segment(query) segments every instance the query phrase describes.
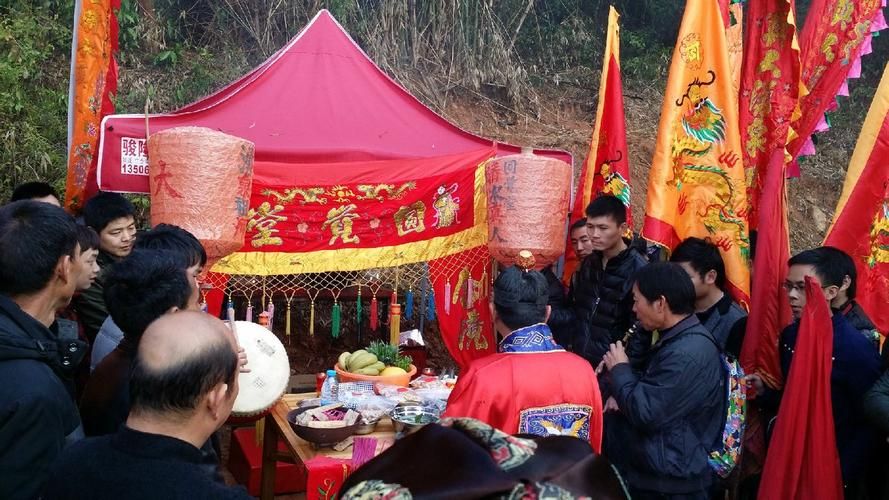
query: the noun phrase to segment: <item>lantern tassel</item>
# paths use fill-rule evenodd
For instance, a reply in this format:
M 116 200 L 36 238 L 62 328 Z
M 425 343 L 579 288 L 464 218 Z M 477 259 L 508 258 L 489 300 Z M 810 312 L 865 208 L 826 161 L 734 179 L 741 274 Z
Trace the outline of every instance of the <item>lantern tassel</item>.
M 291 306 L 289 302 L 287 305 L 286 312 L 286 316 L 285 333 L 288 338 L 291 334 Z
M 412 289 L 409 289 L 405 295 L 405 302 L 404 313 L 403 315 L 405 319 L 410 320 L 412 319 L 414 306 L 413 302 L 414 298 Z
M 470 277 L 466 282 L 467 289 L 466 296 L 466 307 L 467 309 L 472 307 L 474 302 L 473 283 L 473 279 Z
M 252 304 L 247 306 L 246 315 L 245 321 L 250 322 L 254 321 L 253 320 L 253 308 Z
M 390 344 L 394 346 L 398 346 L 400 334 L 400 326 L 401 306 L 396 303 L 392 303 L 389 308 Z
M 227 303 L 226 313 L 226 317 L 228 321 L 233 322 L 235 321 L 235 311 L 230 297 Z
M 315 303 L 313 299 L 310 303 L 310 309 L 309 330 L 309 334 L 310 336 L 314 336 L 314 331 L 315 309 Z
M 450 309 L 451 301 L 450 299 L 451 295 L 451 285 L 448 279 L 446 283 L 444 290 L 445 299 L 444 304 L 444 311 L 446 315 L 450 315 Z
M 434 289 L 430 288 L 426 306 L 427 308 L 426 315 L 429 321 L 434 321 L 436 318 L 435 298 L 435 294 Z
M 267 310 L 269 323 L 268 324 L 269 330 L 272 330 L 274 317 L 275 308 L 273 303 L 270 298 L 269 304 Z
M 331 317 L 331 321 L 332 325 L 331 330 L 331 334 L 333 338 L 339 338 L 340 333 L 341 321 L 341 305 L 335 302 L 333 306 Z
M 370 313 L 370 328 L 373 330 L 377 330 L 378 326 L 378 302 L 376 297 L 374 296 L 371 301 L 370 310 L 369 315 Z

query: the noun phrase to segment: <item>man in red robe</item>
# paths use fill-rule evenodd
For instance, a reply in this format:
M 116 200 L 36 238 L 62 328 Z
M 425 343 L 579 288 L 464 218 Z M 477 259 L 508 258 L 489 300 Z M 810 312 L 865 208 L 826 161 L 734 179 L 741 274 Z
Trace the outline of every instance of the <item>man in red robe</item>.
M 493 285 L 492 319 L 500 340 L 497 354 L 474 360 L 460 377 L 448 401 L 444 417 L 473 417 L 510 434 L 569 435 L 588 440 L 596 453 L 600 451 L 602 431 L 602 402 L 595 374 L 589 362 L 556 344 L 546 323 L 549 312 L 546 278 L 540 273 L 511 267 L 501 272 Z

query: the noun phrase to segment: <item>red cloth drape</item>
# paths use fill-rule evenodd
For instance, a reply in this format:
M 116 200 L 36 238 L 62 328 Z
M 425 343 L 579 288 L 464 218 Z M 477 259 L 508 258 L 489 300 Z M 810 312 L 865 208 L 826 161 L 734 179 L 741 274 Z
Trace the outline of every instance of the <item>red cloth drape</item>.
M 791 322 L 791 318 L 787 296 L 782 287 L 786 275 L 789 256 L 789 242 L 786 212 L 785 173 L 783 150 L 775 150 L 772 155 L 771 164 L 768 169 L 759 213 L 760 223 L 753 270 L 751 306 L 744 343 L 741 354 L 741 363 L 747 373 L 759 373 L 769 385 L 776 388 L 782 385 L 782 377 L 778 355 L 778 337 L 782 328 Z
M 792 364 L 788 377 L 764 469 L 758 499 L 763 500 L 806 500 L 810 499 L 829 500 L 843 500 L 842 479 L 833 421 L 830 380 L 832 365 L 833 341 L 830 312 L 819 283 L 814 279 L 806 277 L 806 301 Z

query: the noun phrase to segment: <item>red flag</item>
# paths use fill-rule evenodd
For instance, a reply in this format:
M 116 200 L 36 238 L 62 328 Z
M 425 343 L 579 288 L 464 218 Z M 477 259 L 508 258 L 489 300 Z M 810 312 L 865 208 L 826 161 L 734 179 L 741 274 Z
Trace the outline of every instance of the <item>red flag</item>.
M 889 301 L 889 165 L 886 160 L 889 156 L 889 66 L 887 66 L 869 111 L 850 163 L 841 197 L 836 210 L 834 222 L 825 240 L 825 244 L 841 249 L 850 255 L 855 262 L 858 278 L 856 299 L 881 332 L 889 332 L 889 310 L 886 306 Z
M 594 198 L 602 193 L 617 196 L 629 209 L 630 205 L 630 174 L 627 153 L 625 118 L 620 66 L 618 12 L 611 6 L 607 31 L 605 53 L 600 82 L 597 115 L 588 155 L 581 174 L 579 187 L 571 217 L 572 221 L 584 217 L 585 209 Z M 628 210 L 628 223 L 632 226 L 632 217 Z
M 860 75 L 862 55 L 870 51 L 872 33 L 885 27 L 885 20 L 882 13 L 883 0 L 814 0 L 809 8 L 800 40 L 802 59 L 802 82 L 810 92 L 801 101 L 801 117 L 792 124 L 796 137 L 787 148 L 794 159 L 801 155 L 812 155 L 815 151 L 810 136 L 814 133 L 829 128 L 823 114 L 836 108 L 836 95 L 848 95 L 846 79 Z M 796 175 L 797 166 L 793 165 L 791 173 Z
M 778 339 L 780 332 L 792 320 L 787 296 L 782 287 L 787 271 L 787 263 L 789 259 L 789 242 L 786 205 L 785 166 L 784 149 L 773 151 L 771 161 L 767 172 L 759 216 L 760 229 L 757 242 L 753 269 L 752 290 L 750 314 L 747 321 L 747 329 L 741 355 L 741 362 L 746 373 L 759 373 L 770 387 L 779 388 L 783 383 L 778 354 Z
M 783 396 L 761 481 L 758 498 L 762 500 L 843 500 L 843 490 L 839 457 L 837 450 L 832 410 L 830 381 L 832 364 L 833 340 L 830 312 L 819 283 L 810 277 L 806 277 L 806 305 L 804 309 L 792 364 Z
M 739 115 L 749 207 L 748 219 L 752 230 L 758 227 L 758 209 L 767 167 L 775 150 L 784 150 L 788 141 L 790 123 L 795 117 L 799 101 L 800 56 L 795 37 L 794 0 L 749 0 L 748 5 L 748 26 L 745 45 L 745 54 L 739 103 Z

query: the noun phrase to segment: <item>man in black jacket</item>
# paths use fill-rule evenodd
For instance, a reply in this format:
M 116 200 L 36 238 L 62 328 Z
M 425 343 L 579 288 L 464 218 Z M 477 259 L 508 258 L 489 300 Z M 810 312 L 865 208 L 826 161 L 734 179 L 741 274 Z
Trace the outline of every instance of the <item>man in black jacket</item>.
M 631 285 L 634 274 L 647 263 L 645 257 L 622 236 L 627 233 L 626 208 L 618 198 L 603 194 L 590 203 L 586 210 L 587 220 L 587 231 L 593 246 L 593 252 L 581 264 L 568 300 L 576 329 L 572 343 L 574 352 L 584 357 L 595 367 L 599 364 L 609 345 L 622 338 L 633 322 Z
M 688 274 L 675 263 L 654 263 L 638 271 L 632 290 L 634 301 L 633 309 L 642 327 L 657 334 L 657 341 L 648 353 L 639 374 L 633 371 L 621 342 L 614 343 L 602 359 L 609 372 L 613 401 L 619 410 L 617 417 L 606 423 L 606 431 L 605 454 L 618 453 L 626 457 L 616 461 L 622 467 L 634 499 L 706 499 L 712 475 L 707 458 L 718 439 L 725 423 L 725 374 L 716 341 L 694 315 L 695 291 Z
M 83 435 L 80 419 L 73 398 L 73 374 L 86 351 L 86 345 L 75 338 L 60 339 L 56 321 L 56 311 L 66 306 L 74 293 L 82 265 L 78 260 L 79 252 L 74 219 L 57 206 L 35 201 L 18 201 L 0 208 L 0 499 L 32 498 L 36 496 L 52 462 L 65 446 Z
M 574 339 L 574 316 L 568 305 L 564 286 L 552 270 L 552 266 L 548 266 L 542 272 L 548 283 L 548 304 L 551 308 L 551 313 L 547 322 L 557 343 L 570 350 Z M 586 217 L 573 222 L 569 229 L 569 240 L 579 262 L 581 262 L 592 253 L 593 247 L 586 228 Z M 577 274 L 573 273 L 568 279 L 569 285 L 568 296 L 571 296 Z
M 139 344 L 130 382 L 132 405 L 128 419 L 116 434 L 83 440 L 65 451 L 55 465 L 42 495 L 46 499 L 210 499 L 250 499 L 245 490 L 226 486 L 217 481 L 202 468 L 200 447 L 228 418 L 238 393 L 238 355 L 234 334 L 219 320 L 201 312 L 181 311 L 162 316 L 148 327 Z
M 676 247 L 670 257 L 670 261 L 678 264 L 689 274 L 695 289 L 695 311 L 699 321 L 713 334 L 723 351 L 737 359 L 739 358 L 746 325 L 747 314 L 725 291 L 726 276 L 724 262 L 717 246 L 710 242 L 696 237 L 691 237 L 686 239 Z
M 878 348 L 880 336 L 871 320 L 855 299 L 857 292 L 857 271 L 853 259 L 845 252 L 834 247 L 824 246 L 817 250 L 823 253 L 836 263 L 837 268 L 844 276 L 842 283 L 837 290 L 837 294 L 830 302 L 830 306 L 833 311 L 841 314 L 851 326 L 860 332 Z

